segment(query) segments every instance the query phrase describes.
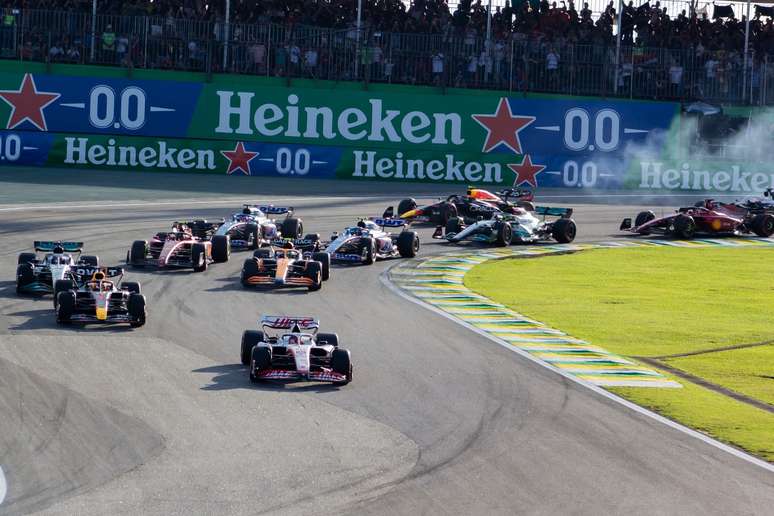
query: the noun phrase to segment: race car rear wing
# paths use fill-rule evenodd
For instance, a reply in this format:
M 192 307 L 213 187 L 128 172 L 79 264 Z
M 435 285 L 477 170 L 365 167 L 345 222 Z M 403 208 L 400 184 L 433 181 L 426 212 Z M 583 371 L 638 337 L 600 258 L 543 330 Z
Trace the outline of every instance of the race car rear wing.
M 557 216 L 563 218 L 570 218 L 573 213 L 573 208 L 560 208 L 552 207 L 536 206 L 534 212 L 536 215 L 553 216 Z
M 225 219 L 220 219 L 213 220 L 199 219 L 180 220 L 172 222 L 172 228 L 175 229 L 179 228 L 184 225 L 190 229 L 193 236 L 200 238 L 207 239 L 211 237 L 219 227 L 225 223 Z
M 81 280 L 86 281 L 90 280 L 95 273 L 100 272 L 104 273 L 105 278 L 113 278 L 121 276 L 124 274 L 124 269 L 120 267 L 100 267 L 78 266 L 71 269 L 71 272 Z
M 63 247 L 64 252 L 73 253 L 80 253 L 84 244 L 81 242 L 72 242 L 50 241 L 34 241 L 34 245 L 35 251 L 42 252 L 52 252 L 57 247 Z
M 244 205 L 244 207 L 253 207 L 258 209 L 268 215 L 279 215 L 286 214 L 290 217 L 294 211 L 294 207 L 288 207 L 269 205 Z
M 534 193 L 532 190 L 525 188 L 508 188 L 494 193 L 507 202 L 510 198 L 520 199 L 521 200 L 530 201 L 534 199 Z
M 372 219 L 374 223 L 383 228 L 388 227 L 393 227 L 391 228 L 407 226 L 408 225 L 407 221 L 403 219 L 381 218 Z
M 401 227 L 409 225 L 407 220 L 400 218 L 394 218 L 394 206 L 389 206 L 383 213 L 381 218 L 377 218 L 371 217 L 371 219 L 374 223 L 383 228 L 386 227 Z
M 281 316 L 263 315 L 259 322 L 264 331 L 269 330 L 292 330 L 297 327 L 301 332 L 312 333 L 316 333 L 319 328 L 319 321 L 312 317 L 290 316 Z

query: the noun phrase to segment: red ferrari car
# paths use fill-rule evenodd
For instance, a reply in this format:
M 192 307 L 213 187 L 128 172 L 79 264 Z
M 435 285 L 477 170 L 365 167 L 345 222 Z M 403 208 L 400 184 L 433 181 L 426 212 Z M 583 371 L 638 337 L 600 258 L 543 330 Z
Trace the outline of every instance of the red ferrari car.
M 684 239 L 692 239 L 696 234 L 713 236 L 726 235 L 737 235 L 754 234 L 760 237 L 769 238 L 774 232 L 774 215 L 767 213 L 753 213 L 733 205 L 722 205 L 711 200 L 707 200 L 697 206 L 681 208 L 674 213 L 663 217 L 656 217 L 653 211 L 640 212 L 636 217 L 633 226 L 631 218 L 625 218 L 621 224 L 619 229 L 642 235 L 648 235 L 653 233 L 673 236 Z

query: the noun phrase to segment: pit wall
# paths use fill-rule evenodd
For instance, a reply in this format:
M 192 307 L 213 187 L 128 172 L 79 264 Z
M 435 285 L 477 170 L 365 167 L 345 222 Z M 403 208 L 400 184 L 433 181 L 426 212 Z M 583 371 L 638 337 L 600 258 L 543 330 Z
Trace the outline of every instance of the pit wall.
M 590 189 L 649 189 L 755 191 L 771 185 L 773 176 L 744 163 L 686 160 L 679 103 L 538 95 L 508 97 L 504 92 L 426 88 L 381 84 L 343 83 L 230 75 L 205 76 L 201 74 L 65 65 L 0 61 L 0 125 L 0 166 L 27 166 L 84 169 L 155 171 L 412 182 L 436 182 L 498 186 L 571 187 Z

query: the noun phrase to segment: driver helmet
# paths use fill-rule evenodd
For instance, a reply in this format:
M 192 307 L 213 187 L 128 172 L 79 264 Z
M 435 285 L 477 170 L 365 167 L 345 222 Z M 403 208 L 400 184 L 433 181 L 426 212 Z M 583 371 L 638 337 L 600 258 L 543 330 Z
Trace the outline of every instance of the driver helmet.
M 366 221 L 362 219 L 357 222 L 357 226 L 361 228 L 366 228 L 367 226 L 365 222 Z
M 300 342 L 299 337 L 296 335 L 290 335 L 288 339 L 288 344 L 293 345 L 298 345 Z
M 247 215 L 251 215 L 251 208 L 247 206 L 245 206 L 242 211 L 242 214 Z
M 64 248 L 60 245 L 56 245 L 55 247 L 54 245 L 52 252 L 55 254 L 63 254 L 64 252 Z
M 293 242 L 289 241 L 285 241 L 282 246 L 283 249 L 294 249 L 294 245 Z

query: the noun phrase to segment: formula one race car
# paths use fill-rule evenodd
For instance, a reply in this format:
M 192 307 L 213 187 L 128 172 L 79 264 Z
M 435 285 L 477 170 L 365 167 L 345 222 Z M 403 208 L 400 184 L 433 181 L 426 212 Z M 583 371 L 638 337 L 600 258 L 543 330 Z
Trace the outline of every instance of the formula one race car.
M 145 324 L 147 316 L 145 298 L 140 292 L 140 284 L 135 282 L 122 282 L 119 287 L 112 281 L 107 278 L 123 276 L 123 268 L 106 268 L 94 272 L 90 279 L 78 285 L 69 280 L 58 280 L 56 286 L 58 291 L 55 301 L 56 320 L 58 324 L 83 323 L 126 323 L 135 328 Z
M 270 379 L 299 380 L 330 382 L 336 385 L 345 385 L 352 381 L 353 369 L 349 350 L 339 348 L 338 334 L 332 333 L 318 333 L 319 322 L 310 317 L 263 316 L 260 322 L 262 331 L 248 330 L 243 333 L 241 345 L 241 364 L 249 366 L 251 383 Z
M 80 281 L 80 276 L 77 269 L 84 267 L 99 267 L 99 258 L 95 256 L 81 255 L 75 259 L 70 253 L 81 253 L 83 242 L 34 241 L 35 253 L 26 252 L 19 255 L 18 260 L 16 280 L 16 287 L 17 293 L 29 292 L 36 293 L 55 293 L 54 286 L 56 281 L 64 279 L 75 281 Z M 36 252 L 46 252 L 42 259 L 37 256 Z
M 571 217 L 574 210 L 567 208 L 554 208 L 537 206 L 533 211 L 519 209 L 520 213 L 499 213 L 488 219 L 481 219 L 470 225 L 466 225 L 461 217 L 450 219 L 444 227 L 438 226 L 432 238 L 444 238 L 450 242 L 461 242 L 467 240 L 487 244 L 495 244 L 501 246 L 506 246 L 512 243 L 531 243 L 552 239 L 560 243 L 569 243 L 574 240 L 577 230 L 575 222 Z M 560 217 L 554 220 L 546 220 L 547 216 Z M 542 220 L 535 215 L 543 215 Z
M 323 281 L 328 280 L 330 273 L 330 255 L 324 252 L 304 252 L 294 248 L 292 242 L 286 241 L 281 248 L 268 247 L 255 250 L 252 258 L 245 260 L 241 273 L 241 282 L 246 287 L 256 286 L 277 287 L 306 287 L 311 291 L 319 290 L 322 286 Z
M 244 204 L 241 212 L 232 214 L 230 218 L 211 221 L 203 219 L 194 219 L 184 223 L 191 228 L 194 236 L 208 241 L 214 236 L 229 236 L 232 247 L 242 249 L 246 248 L 255 249 L 264 245 L 268 245 L 277 237 L 296 239 L 303 233 L 303 221 L 299 218 L 291 217 L 294 211 L 293 207 L 281 207 L 270 205 L 254 205 Z M 287 217 L 280 222 L 268 217 L 272 215 L 283 215 Z
M 215 262 L 219 263 L 228 261 L 231 249 L 229 236 L 214 235 L 208 240 L 204 238 L 195 236 L 190 226 L 184 223 L 175 222 L 172 226 L 172 230 L 168 232 L 158 232 L 149 242 L 142 240 L 134 241 L 126 259 L 127 263 L 135 267 L 151 266 L 177 268 L 193 268 L 193 272 L 201 272 L 206 270 L 209 264 Z
M 638 214 L 632 226 L 632 218 L 625 218 L 622 222 L 619 229 L 641 235 L 659 234 L 672 236 L 683 239 L 691 239 L 697 234 L 717 236 L 722 235 L 740 235 L 753 233 L 758 236 L 766 238 L 774 234 L 774 214 L 764 211 L 753 212 L 739 206 L 727 205 L 710 200 L 702 201 L 703 206 L 684 207 L 666 216 L 657 217 L 653 211 L 643 211 Z
M 420 246 L 419 238 L 416 232 L 408 230 L 408 224 L 404 220 L 392 218 L 392 209 L 388 208 L 382 218 L 368 219 L 360 219 L 355 226 L 347 228 L 341 233 L 334 233 L 324 252 L 331 254 L 331 260 L 336 262 L 372 264 L 379 259 L 385 259 L 398 257 L 409 258 L 416 256 Z M 399 234 L 385 232 L 385 228 L 403 228 Z
M 415 199 L 403 199 L 398 205 L 398 214 L 400 218 L 412 222 L 422 222 L 444 226 L 451 218 L 462 217 L 466 223 L 473 223 L 480 217 L 487 219 L 498 213 L 514 213 L 518 210 L 524 209 L 530 211 L 535 210 L 532 202 L 534 198 L 532 191 L 525 189 L 510 188 L 496 193 L 492 193 L 486 190 L 469 187 L 465 195 L 450 195 L 444 200 L 428 206 L 418 207 Z

